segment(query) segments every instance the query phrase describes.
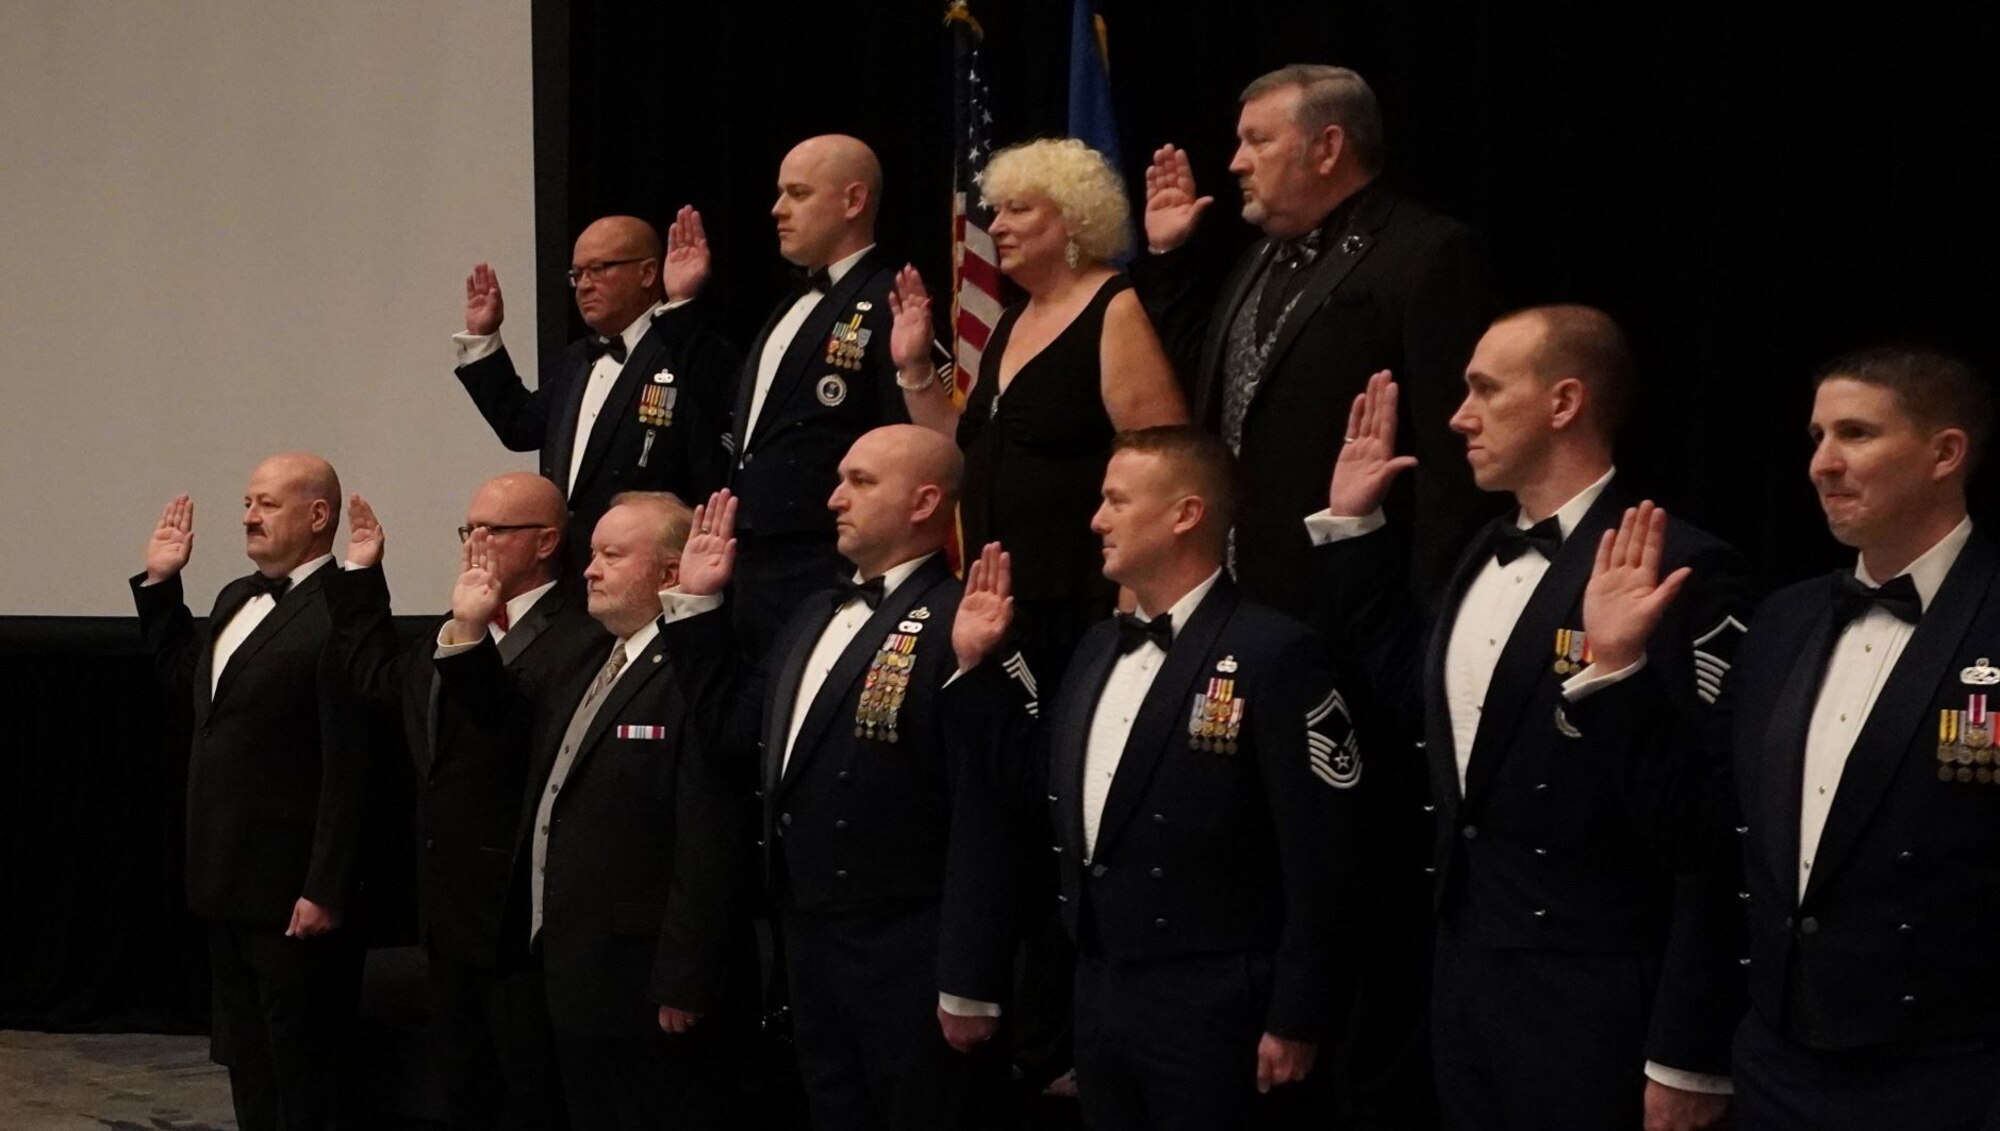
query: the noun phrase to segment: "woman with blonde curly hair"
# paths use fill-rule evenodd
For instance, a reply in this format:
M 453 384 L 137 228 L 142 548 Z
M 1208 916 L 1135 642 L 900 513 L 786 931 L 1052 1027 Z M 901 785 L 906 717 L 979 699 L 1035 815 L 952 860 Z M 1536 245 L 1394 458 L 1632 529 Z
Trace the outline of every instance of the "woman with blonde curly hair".
M 996 217 L 991 230 L 1002 270 L 1028 297 L 1004 311 L 984 351 L 974 386 L 961 413 L 932 368 L 930 302 L 918 273 L 905 267 L 890 298 L 895 319 L 891 345 L 903 387 L 927 392 L 909 399 L 915 421 L 956 438 L 967 459 L 961 506 L 967 547 L 999 540 L 1011 554 L 1016 634 L 1039 684 L 1052 688 L 1082 631 L 1112 611 L 1116 588 L 1103 578 L 1100 542 L 1090 528 L 1114 432 L 1187 421 L 1186 405 L 1157 336 L 1127 279 L 1110 265 L 1127 247 L 1130 215 L 1123 182 L 1104 157 L 1076 139 L 1045 139 L 1008 147 L 991 158 L 982 179 L 982 195 Z

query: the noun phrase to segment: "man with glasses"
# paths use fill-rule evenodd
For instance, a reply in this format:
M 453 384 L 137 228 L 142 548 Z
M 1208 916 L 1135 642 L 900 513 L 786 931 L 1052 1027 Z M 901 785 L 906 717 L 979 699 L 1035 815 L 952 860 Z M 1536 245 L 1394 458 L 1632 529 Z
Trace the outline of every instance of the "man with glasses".
M 385 537 L 371 507 L 357 495 L 349 502 L 349 569 L 330 574 L 325 588 L 332 630 L 328 666 L 353 697 L 402 729 L 417 775 L 420 856 L 417 864 L 420 929 L 433 1001 L 433 1029 L 445 1091 L 448 1128 L 561 1128 L 566 1124 L 540 976 L 526 949 L 524 933 L 502 930 L 515 840 L 526 787 L 528 736 L 443 695 L 432 659 L 439 623 L 406 648 L 397 641 L 382 563 Z M 500 602 L 487 630 L 508 673 L 525 682 L 546 684 L 593 666 L 610 639 L 577 597 L 556 585 L 566 510 L 555 484 L 531 472 L 513 472 L 490 479 L 473 495 L 459 539 L 481 538 Z
M 722 417 L 717 405 L 734 373 L 735 356 L 719 339 L 704 330 L 695 311 L 685 309 L 710 269 L 708 249 L 698 215 L 684 207 L 671 227 L 664 254 L 657 230 L 636 216 L 609 216 L 591 223 L 576 240 L 568 275 L 587 334 L 562 351 L 531 392 L 521 379 L 499 335 L 504 309 L 498 277 L 487 263 L 476 264 L 466 283 L 465 331 L 455 335 L 458 376 L 503 444 L 512 451 L 540 451 L 540 470 L 568 499 L 568 560 L 579 569 L 586 560 L 589 534 L 615 494 L 625 490 L 666 490 L 691 498 L 703 497 L 720 482 Z

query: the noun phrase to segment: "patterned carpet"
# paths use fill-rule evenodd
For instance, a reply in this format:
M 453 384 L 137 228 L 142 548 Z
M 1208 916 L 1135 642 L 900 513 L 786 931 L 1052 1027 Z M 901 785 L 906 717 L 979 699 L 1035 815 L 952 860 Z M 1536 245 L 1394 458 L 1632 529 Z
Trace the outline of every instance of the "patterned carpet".
M 233 1131 L 235 1125 L 225 1070 L 207 1060 L 207 1037 L 130 1034 L 51 1034 L 0 1030 L 0 1128 L 19 1131 Z

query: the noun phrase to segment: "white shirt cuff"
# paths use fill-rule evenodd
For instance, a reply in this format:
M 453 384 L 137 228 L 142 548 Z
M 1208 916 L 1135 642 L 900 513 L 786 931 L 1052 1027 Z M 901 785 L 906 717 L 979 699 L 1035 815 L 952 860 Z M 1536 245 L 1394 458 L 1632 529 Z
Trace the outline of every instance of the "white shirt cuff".
M 693 595 L 682 592 L 677 589 L 659 591 L 663 617 L 670 623 L 712 611 L 721 607 L 723 603 L 723 595 Z
M 478 646 L 484 639 L 465 643 L 446 643 L 445 634 L 449 631 L 450 621 L 439 629 L 437 640 L 437 648 L 434 654 L 434 658 L 446 658 L 464 653 Z
M 1646 663 L 1646 657 L 1643 653 L 1638 660 L 1617 671 L 1605 672 L 1600 664 L 1592 663 L 1566 680 L 1562 686 L 1562 693 L 1565 701 L 1574 703 L 1602 689 L 1623 681 L 1643 669 Z
M 1319 546 L 1352 539 L 1371 533 L 1385 526 L 1387 521 L 1379 508 L 1366 516 L 1335 516 L 1327 509 L 1308 516 L 1304 520 L 1307 533 L 1313 544 Z
M 499 333 L 479 335 L 463 332 L 453 334 L 453 340 L 457 355 L 457 366 L 462 367 L 483 359 L 497 352 L 502 345 Z
M 1644 1066 L 1645 1076 L 1655 1082 L 1682 1091 L 1714 1095 L 1733 1095 L 1733 1083 L 1730 1077 L 1699 1073 L 1673 1068 L 1647 1061 Z
M 984 1002 L 939 992 L 939 1006 L 947 1013 L 961 1017 L 999 1017 L 1002 1009 L 998 1003 Z

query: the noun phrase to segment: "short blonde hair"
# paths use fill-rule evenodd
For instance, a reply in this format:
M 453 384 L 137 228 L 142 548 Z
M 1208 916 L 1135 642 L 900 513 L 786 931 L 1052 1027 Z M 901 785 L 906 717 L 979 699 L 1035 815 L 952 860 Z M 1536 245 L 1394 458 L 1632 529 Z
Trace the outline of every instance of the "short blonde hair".
M 662 491 L 634 491 L 621 492 L 613 496 L 607 509 L 622 506 L 642 507 L 653 511 L 659 524 L 657 548 L 667 559 L 678 559 L 692 531 L 692 510 L 674 493 Z
M 1075 138 L 1038 139 L 1005 148 L 992 157 L 980 179 L 982 198 L 990 208 L 1002 202 L 1032 194 L 1043 195 L 1055 204 L 1070 235 L 1083 255 L 1096 262 L 1108 262 L 1128 249 L 1130 211 L 1123 179 L 1102 155 Z

